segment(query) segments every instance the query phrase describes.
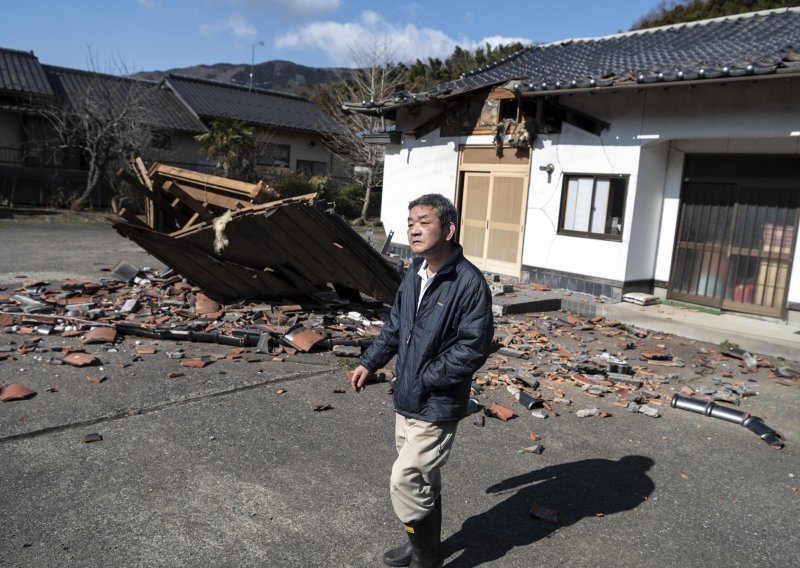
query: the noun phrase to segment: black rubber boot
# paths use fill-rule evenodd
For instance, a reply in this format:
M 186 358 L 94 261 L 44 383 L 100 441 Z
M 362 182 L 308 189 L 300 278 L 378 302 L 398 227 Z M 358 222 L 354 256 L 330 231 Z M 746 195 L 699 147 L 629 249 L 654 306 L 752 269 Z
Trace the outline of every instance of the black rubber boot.
M 444 559 L 441 553 L 441 543 L 440 536 L 441 526 L 440 509 L 434 508 L 428 516 L 421 520 L 406 526 L 412 550 L 412 556 L 410 568 L 441 568 Z
M 404 544 L 386 551 L 383 556 L 383 561 L 385 565 L 393 567 L 405 567 L 411 565 L 413 552 L 410 540 Z M 437 516 L 438 536 L 440 542 L 441 540 L 441 518 L 442 513 L 441 496 L 436 499 L 434 510 L 431 512 Z
M 405 567 L 411 565 L 412 555 L 412 547 L 410 541 L 404 544 L 386 551 L 383 556 L 383 563 L 388 566 L 393 567 Z

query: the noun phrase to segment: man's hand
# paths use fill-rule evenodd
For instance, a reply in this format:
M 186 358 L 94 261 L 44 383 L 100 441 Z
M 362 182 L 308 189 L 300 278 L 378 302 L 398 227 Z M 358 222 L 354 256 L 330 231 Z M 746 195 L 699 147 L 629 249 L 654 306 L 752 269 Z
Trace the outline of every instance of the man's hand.
M 359 365 L 352 373 L 350 379 L 350 383 L 353 389 L 357 392 L 361 392 L 365 388 L 365 384 L 367 379 L 370 374 L 370 371 L 362 365 Z

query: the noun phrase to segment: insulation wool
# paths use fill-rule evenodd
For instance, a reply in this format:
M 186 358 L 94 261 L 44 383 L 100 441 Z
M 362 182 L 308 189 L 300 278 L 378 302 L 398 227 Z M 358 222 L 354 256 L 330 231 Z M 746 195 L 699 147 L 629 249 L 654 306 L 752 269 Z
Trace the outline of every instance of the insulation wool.
M 233 211 L 228 211 L 213 221 L 213 224 L 215 237 L 214 244 L 214 251 L 218 254 L 230 243 L 224 233 L 226 225 L 232 219 Z

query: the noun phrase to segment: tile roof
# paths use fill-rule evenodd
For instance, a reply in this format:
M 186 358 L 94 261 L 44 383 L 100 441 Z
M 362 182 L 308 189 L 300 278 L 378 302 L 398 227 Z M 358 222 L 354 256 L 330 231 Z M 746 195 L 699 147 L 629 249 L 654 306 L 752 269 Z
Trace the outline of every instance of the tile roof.
M 574 89 L 598 90 L 611 87 L 745 76 L 755 77 L 773 74 L 800 73 L 800 7 L 757 12 L 648 29 L 595 38 L 571 39 L 531 46 L 488 66 L 464 74 L 458 79 L 438 86 L 423 94 L 397 93 L 392 100 L 363 105 L 350 105 L 355 111 L 379 112 L 432 99 L 514 81 L 516 90 L 526 94 L 565 92 Z
M 59 102 L 64 105 L 76 107 L 80 106 L 88 95 L 92 95 L 97 102 L 132 106 L 142 122 L 158 128 L 194 133 L 206 132 L 207 128 L 173 93 L 160 87 L 158 82 L 148 81 L 73 69 L 44 65 L 43 68 Z
M 244 86 L 172 74 L 168 74 L 164 81 L 202 118 L 224 118 L 245 121 L 270 126 L 319 133 L 337 132 L 341 128 L 334 120 L 306 98 L 290 94 L 255 88 L 251 90 Z
M 29 52 L 0 48 L 0 93 L 14 95 L 52 96 L 53 92 L 48 82 L 42 67 L 34 54 Z

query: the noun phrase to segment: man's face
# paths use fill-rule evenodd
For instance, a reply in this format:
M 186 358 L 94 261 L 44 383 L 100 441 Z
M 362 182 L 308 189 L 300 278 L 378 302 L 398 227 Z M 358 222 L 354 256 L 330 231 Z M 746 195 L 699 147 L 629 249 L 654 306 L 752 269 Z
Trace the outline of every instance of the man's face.
M 452 223 L 446 227 L 442 228 L 436 209 L 429 206 L 416 206 L 409 211 L 407 236 L 411 248 L 414 253 L 424 257 L 429 254 L 434 254 L 448 246 L 455 233 L 455 227 Z

